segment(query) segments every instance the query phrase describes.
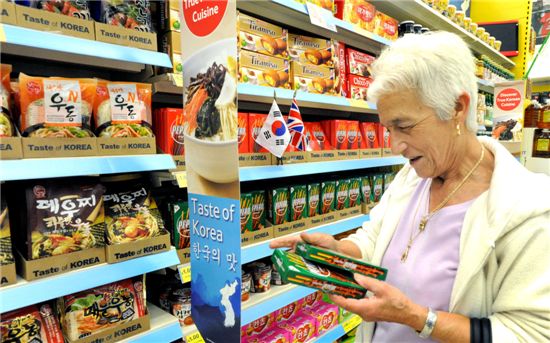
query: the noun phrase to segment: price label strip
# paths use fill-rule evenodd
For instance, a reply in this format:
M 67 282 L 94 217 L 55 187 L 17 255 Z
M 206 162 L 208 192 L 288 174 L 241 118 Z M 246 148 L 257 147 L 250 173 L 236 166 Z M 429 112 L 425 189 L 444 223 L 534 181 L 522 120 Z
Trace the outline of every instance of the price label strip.
M 183 87 L 183 75 L 179 74 L 171 74 L 172 81 L 175 86 L 179 87 Z
M 6 42 L 6 38 L 3 24 L 0 24 L 0 42 Z
M 176 178 L 177 183 L 180 188 L 187 188 L 188 183 L 187 182 L 187 176 L 186 172 L 174 172 L 174 174 Z
M 345 332 L 347 333 L 349 332 L 358 326 L 362 321 L 361 317 L 357 315 L 352 315 L 351 317 L 345 320 L 342 324 L 342 326 Z
M 182 283 L 187 283 L 191 281 L 191 268 L 190 264 L 187 264 L 183 265 L 178 265 L 178 270 Z
M 306 5 L 310 20 L 312 24 L 326 29 L 337 33 L 337 30 L 333 20 L 333 16 L 332 12 L 314 4 L 306 1 Z
M 202 337 L 199 331 L 196 331 L 186 336 L 185 339 L 186 343 L 205 343 L 205 341 Z

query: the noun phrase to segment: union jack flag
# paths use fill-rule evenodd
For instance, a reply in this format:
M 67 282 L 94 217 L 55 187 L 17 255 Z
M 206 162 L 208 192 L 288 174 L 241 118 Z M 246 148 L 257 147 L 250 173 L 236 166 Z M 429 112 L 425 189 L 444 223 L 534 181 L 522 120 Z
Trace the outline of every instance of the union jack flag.
M 296 99 L 293 99 L 290 109 L 287 122 L 287 126 L 291 135 L 291 140 L 290 144 L 300 151 L 306 151 L 308 144 L 308 139 L 305 133 L 305 129 L 304 124 L 302 120 L 299 108 L 297 104 Z

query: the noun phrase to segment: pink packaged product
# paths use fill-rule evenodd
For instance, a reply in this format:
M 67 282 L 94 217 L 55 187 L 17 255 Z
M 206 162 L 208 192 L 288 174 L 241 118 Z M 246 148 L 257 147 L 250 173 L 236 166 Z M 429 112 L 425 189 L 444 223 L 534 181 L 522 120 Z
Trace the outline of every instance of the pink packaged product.
M 321 291 L 317 291 L 300 300 L 301 305 L 300 303 L 301 308 L 313 307 L 317 305 L 320 302 L 322 302 L 323 294 Z
M 347 74 L 360 75 L 358 76 L 369 77 L 371 74 L 370 70 L 370 65 L 375 61 L 375 57 L 363 52 L 358 51 L 348 47 L 346 48 L 347 62 Z
M 299 312 L 301 308 L 301 301 L 299 300 L 297 301 L 285 306 L 282 308 L 274 312 L 275 316 L 275 321 L 276 323 L 280 323 L 282 321 L 290 320 L 294 318 Z
M 243 339 L 247 336 L 250 337 L 256 335 L 263 335 L 273 327 L 275 318 L 274 313 L 270 313 L 270 314 L 257 319 L 246 325 L 242 327 L 241 331 L 241 335 Z
M 318 303 L 316 307 L 304 309 L 303 313 L 308 315 L 316 319 L 317 323 L 316 324 L 317 330 L 316 335 L 320 336 L 338 324 L 339 310 L 338 306 L 333 304 L 323 303 Z
M 308 315 L 300 314 L 290 321 L 283 322 L 278 324 L 278 327 L 284 330 L 287 330 L 291 335 L 291 343 L 302 343 L 307 342 L 316 337 L 317 328 L 316 327 L 316 319 Z
M 292 333 L 288 330 L 276 327 L 271 329 L 264 334 L 260 336 L 256 335 L 249 337 L 243 338 L 241 342 L 244 343 L 292 343 Z

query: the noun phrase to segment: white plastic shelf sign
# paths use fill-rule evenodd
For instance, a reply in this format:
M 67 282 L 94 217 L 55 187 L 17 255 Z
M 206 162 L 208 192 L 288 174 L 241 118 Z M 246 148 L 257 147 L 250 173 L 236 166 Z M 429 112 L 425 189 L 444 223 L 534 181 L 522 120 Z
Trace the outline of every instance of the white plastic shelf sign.
M 312 24 L 326 29 L 335 32 L 337 32 L 336 26 L 333 20 L 332 21 L 333 16 L 332 12 L 314 4 L 306 1 L 306 5 L 310 20 Z

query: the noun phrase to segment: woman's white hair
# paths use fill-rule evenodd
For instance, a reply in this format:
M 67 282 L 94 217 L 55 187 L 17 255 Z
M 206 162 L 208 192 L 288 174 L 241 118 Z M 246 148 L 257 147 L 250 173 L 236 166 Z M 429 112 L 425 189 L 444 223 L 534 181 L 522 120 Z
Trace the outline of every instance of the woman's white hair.
M 399 39 L 383 51 L 373 65 L 372 72 L 374 79 L 368 90 L 368 100 L 375 102 L 385 95 L 406 90 L 414 90 L 425 105 L 434 109 L 441 120 L 452 120 L 457 99 L 464 92 L 468 93 L 470 97 L 469 112 L 466 119 L 466 128 L 473 132 L 477 132 L 477 87 L 474 58 L 465 42 L 455 34 L 441 31 L 418 35 L 407 35 Z

